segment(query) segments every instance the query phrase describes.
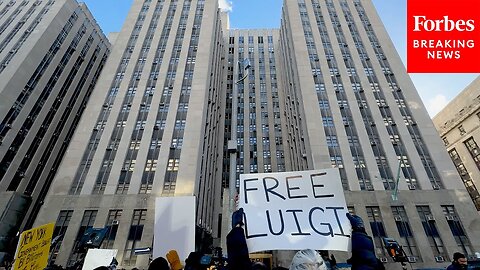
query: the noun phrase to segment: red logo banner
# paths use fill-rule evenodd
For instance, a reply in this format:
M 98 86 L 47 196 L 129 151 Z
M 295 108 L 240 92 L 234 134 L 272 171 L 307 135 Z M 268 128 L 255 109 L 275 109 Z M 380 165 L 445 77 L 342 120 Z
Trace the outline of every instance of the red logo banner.
M 407 71 L 411 73 L 480 73 L 480 0 L 407 0 Z

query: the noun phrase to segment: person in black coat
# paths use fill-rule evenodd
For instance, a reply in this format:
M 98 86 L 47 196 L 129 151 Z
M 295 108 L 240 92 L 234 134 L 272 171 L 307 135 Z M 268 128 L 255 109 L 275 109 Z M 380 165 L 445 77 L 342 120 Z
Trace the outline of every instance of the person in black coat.
M 352 253 L 351 258 L 346 261 L 353 266 L 350 268 L 353 270 L 386 270 L 383 264 L 375 255 L 375 251 L 373 241 L 371 237 L 367 235 L 363 221 L 361 217 L 347 213 L 346 215 L 350 222 L 352 229 L 351 237 L 352 245 Z
M 228 269 L 233 270 L 248 270 L 252 268 L 252 264 L 249 257 L 248 247 L 247 247 L 245 234 L 242 225 L 244 225 L 243 220 L 243 207 L 232 213 L 232 229 L 227 236 Z
M 453 256 L 453 260 L 452 264 L 447 267 L 447 270 L 463 270 L 467 269 L 467 260 L 465 255 L 459 252 L 455 252 Z
M 347 213 L 346 215 L 350 222 L 352 229 L 351 237 L 352 245 L 352 257 L 346 261 L 352 265 L 351 270 L 386 270 L 383 264 L 375 255 L 375 251 L 373 241 L 371 237 L 367 235 L 363 221 L 361 217 Z M 227 237 L 228 268 L 231 270 L 250 270 L 252 266 L 250 259 L 244 231 L 242 227 L 243 223 L 243 209 L 241 208 L 232 214 L 232 229 Z

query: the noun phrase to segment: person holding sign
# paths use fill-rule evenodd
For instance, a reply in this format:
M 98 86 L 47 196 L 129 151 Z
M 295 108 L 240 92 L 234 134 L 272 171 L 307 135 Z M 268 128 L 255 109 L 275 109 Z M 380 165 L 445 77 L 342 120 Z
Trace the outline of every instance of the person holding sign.
M 372 238 L 366 233 L 364 223 L 361 217 L 347 213 L 346 215 L 351 225 L 352 230 L 351 235 L 352 257 L 346 261 L 352 265 L 351 270 L 385 270 L 383 263 L 376 257 Z M 243 221 L 244 213 L 242 208 L 232 213 L 232 222 L 233 228 L 227 236 L 228 268 L 231 270 L 250 270 L 252 266 L 248 256 L 249 252 L 247 247 L 245 234 L 242 226 L 244 225 Z M 301 269 L 322 270 L 327 270 L 326 264 L 316 251 L 309 249 L 299 251 L 294 257 L 289 270 Z
M 232 214 L 232 229 L 227 236 L 228 269 L 233 270 L 248 270 L 261 269 L 252 264 L 249 258 L 249 254 L 244 231 L 242 227 L 244 225 L 243 221 L 244 215 L 243 208 L 241 208 Z M 327 270 L 326 264 L 320 255 L 315 251 L 311 249 L 308 249 L 297 252 L 293 259 L 289 270 Z
M 351 258 L 346 262 L 352 265 L 352 270 L 386 270 L 383 264 L 375 255 L 374 246 L 372 238 L 366 233 L 364 223 L 361 217 L 347 213 L 346 215 L 351 224 L 352 230 L 351 236 L 352 246 L 352 254 Z
M 228 269 L 233 270 L 246 270 L 251 269 L 252 265 L 249 257 L 249 253 L 246 241 L 245 233 L 242 227 L 244 225 L 243 220 L 244 215 L 243 208 L 240 209 L 232 213 L 232 229 L 227 236 Z

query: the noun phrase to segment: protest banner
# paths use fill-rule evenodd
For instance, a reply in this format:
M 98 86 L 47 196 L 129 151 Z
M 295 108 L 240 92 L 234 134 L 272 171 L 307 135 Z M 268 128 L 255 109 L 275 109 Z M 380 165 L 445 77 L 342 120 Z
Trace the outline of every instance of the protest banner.
M 249 252 L 254 252 L 268 250 L 297 250 L 304 249 L 350 251 L 350 235 L 351 225 L 346 217 L 347 209 L 338 169 L 333 169 L 322 170 L 256 174 L 245 174 L 240 176 L 240 200 L 239 207 L 243 207 L 245 214 L 245 231 Z
M 19 243 L 17 248 L 14 266 L 14 270 L 43 270 L 47 266 L 50 247 L 54 228 L 54 223 L 50 223 L 22 232 Z
M 169 250 L 176 250 L 181 260 L 186 259 L 190 253 L 195 250 L 195 197 L 191 196 L 187 197 L 160 197 L 155 200 L 155 215 L 154 232 L 153 255 L 154 258 L 160 257 L 165 257 Z
M 113 258 L 116 257 L 118 251 L 115 249 L 89 249 L 87 252 L 82 269 L 83 270 L 91 270 L 96 268 L 100 266 L 109 266 L 111 263 Z

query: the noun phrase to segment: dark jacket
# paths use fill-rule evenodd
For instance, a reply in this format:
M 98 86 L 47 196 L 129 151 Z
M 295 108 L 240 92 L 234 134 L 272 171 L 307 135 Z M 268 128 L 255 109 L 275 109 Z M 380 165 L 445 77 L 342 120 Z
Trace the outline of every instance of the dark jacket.
M 233 270 L 247 270 L 251 269 L 252 264 L 249 258 L 248 248 L 246 243 L 246 239 L 243 228 L 239 227 L 236 227 L 231 230 L 227 236 L 227 243 L 228 265 L 228 269 Z
M 466 264 L 465 266 L 463 266 L 457 263 L 453 262 L 452 263 L 452 264 L 447 267 L 447 270 L 463 270 L 467 269 L 467 268 Z
M 365 231 L 359 230 L 354 230 L 351 235 L 352 239 L 352 254 L 351 258 L 346 262 L 352 265 L 352 270 L 384 270 L 385 268 L 383 264 L 376 258 L 374 246 L 372 238 L 365 233 Z

